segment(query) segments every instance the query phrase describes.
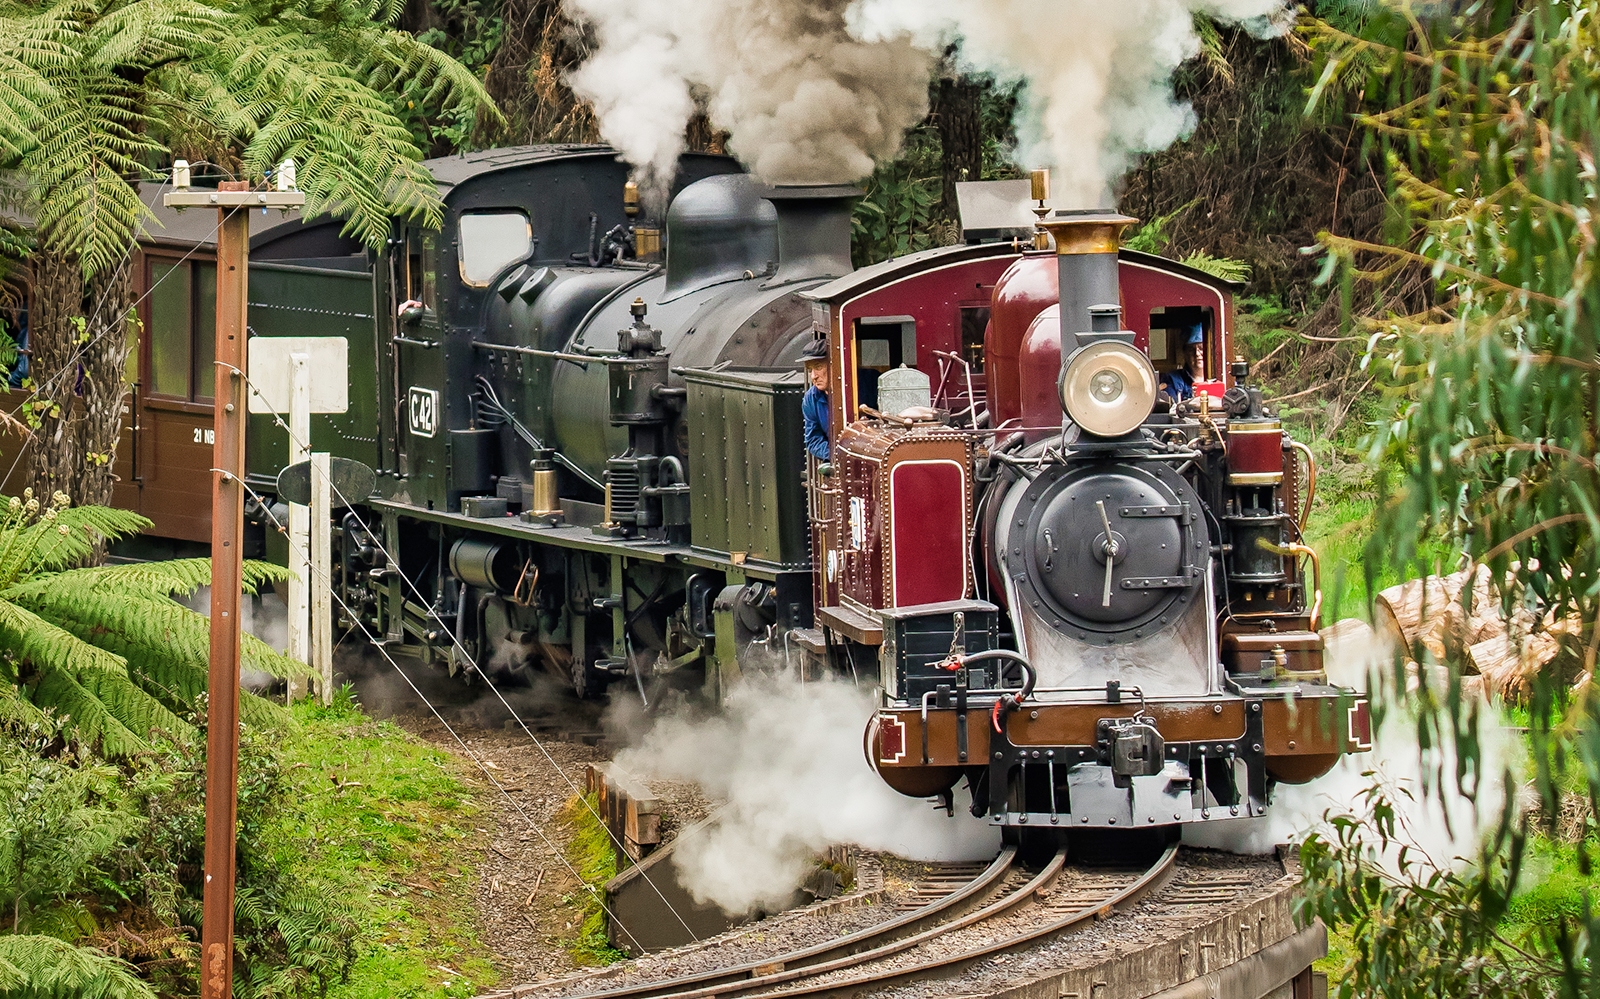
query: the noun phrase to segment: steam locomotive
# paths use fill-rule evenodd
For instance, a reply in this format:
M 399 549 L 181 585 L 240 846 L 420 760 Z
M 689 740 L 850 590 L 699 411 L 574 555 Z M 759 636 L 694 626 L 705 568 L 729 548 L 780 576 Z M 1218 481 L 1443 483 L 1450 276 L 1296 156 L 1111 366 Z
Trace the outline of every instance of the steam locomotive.
M 251 336 L 341 338 L 351 360 L 348 410 L 312 417 L 312 446 L 372 466 L 378 485 L 332 523 L 341 624 L 377 635 L 389 651 L 459 673 L 546 671 L 591 697 L 620 682 L 648 697 L 670 684 L 719 700 L 742 673 L 777 668 L 851 676 L 882 691 L 864 739 L 870 762 L 895 790 L 952 802 L 965 778 L 975 813 L 1009 829 L 1162 825 L 1265 812 L 1272 781 L 1308 781 L 1369 741 L 1364 700 L 1325 681 L 1313 555 L 1298 542 L 1315 475 L 1308 451 L 1290 441 L 1231 352 L 1232 296 L 1227 283 L 1169 260 L 1117 247 L 1122 216 L 1058 213 L 1042 220 L 1038 248 L 968 230 L 968 241 L 853 270 L 850 259 L 851 187 L 763 187 L 724 157 L 685 155 L 661 227 L 648 220 L 613 149 L 540 145 L 429 161 L 445 203 L 442 229 L 397 223 L 383 252 L 369 253 L 339 236 L 337 220 L 291 220 L 253 238 L 248 308 Z M 185 460 L 210 462 L 199 430 L 153 433 L 139 417 L 120 500 L 182 507 L 145 510 L 162 527 L 204 538 L 202 476 L 173 471 Z M 255 552 L 286 559 L 274 489 L 288 443 L 273 416 L 253 414 L 247 443 Z M 819 339 L 828 345 L 831 461 L 810 458 L 802 445 L 802 351 Z M 1155 371 L 1195 329 L 1207 348 L 1197 399 L 1158 407 Z M 149 419 L 205 421 L 206 397 L 167 400 L 146 380 L 133 404 Z M 158 342 L 177 307 L 152 288 L 144 326 Z M 147 345 L 144 372 L 162 374 Z

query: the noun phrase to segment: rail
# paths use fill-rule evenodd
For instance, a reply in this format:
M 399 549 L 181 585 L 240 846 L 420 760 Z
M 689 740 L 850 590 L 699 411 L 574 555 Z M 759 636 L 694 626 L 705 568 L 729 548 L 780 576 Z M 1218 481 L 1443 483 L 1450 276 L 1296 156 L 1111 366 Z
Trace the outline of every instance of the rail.
M 1113 874 L 1111 882 L 1050 899 L 1051 889 L 1063 871 L 1067 855 L 1064 847 L 1043 868 L 1019 884 L 1007 877 L 1017 872 L 1015 847 L 1008 847 L 981 874 L 964 887 L 928 905 L 834 941 L 737 966 L 618 989 L 570 994 L 570 999 L 727 999 L 743 996 L 844 996 L 918 979 L 950 975 L 986 957 L 1035 945 L 1105 917 L 1162 886 L 1175 865 L 1178 846 L 1168 846 L 1149 868 L 1130 877 L 1125 873 Z M 950 942 L 951 936 L 971 927 L 1009 917 L 1031 901 L 1042 917 L 1024 929 L 970 946 L 930 947 L 935 941 Z M 930 951 L 924 957 L 916 954 L 920 947 Z
M 598 992 L 573 995 L 570 999 L 650 999 L 663 996 L 732 995 L 768 978 L 778 969 L 796 969 L 820 966 L 858 953 L 869 952 L 876 946 L 905 934 L 916 934 L 925 927 L 980 901 L 1011 872 L 1016 863 L 1016 847 L 1008 846 L 986 867 L 965 885 L 903 915 L 824 943 L 729 967 L 666 980 Z

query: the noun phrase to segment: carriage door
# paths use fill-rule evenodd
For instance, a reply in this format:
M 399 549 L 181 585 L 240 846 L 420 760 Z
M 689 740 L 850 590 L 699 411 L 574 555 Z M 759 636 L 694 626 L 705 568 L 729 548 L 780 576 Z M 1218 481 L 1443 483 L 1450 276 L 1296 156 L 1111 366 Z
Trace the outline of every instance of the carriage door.
M 211 532 L 211 504 L 194 502 L 196 483 L 209 484 L 213 462 L 214 424 L 216 265 L 193 254 L 164 256 L 147 250 L 144 256 L 145 297 L 140 306 L 144 333 L 140 347 L 139 379 L 135 391 L 135 451 L 127 469 L 138 488 L 138 510 L 154 523 L 150 535 L 209 544 Z

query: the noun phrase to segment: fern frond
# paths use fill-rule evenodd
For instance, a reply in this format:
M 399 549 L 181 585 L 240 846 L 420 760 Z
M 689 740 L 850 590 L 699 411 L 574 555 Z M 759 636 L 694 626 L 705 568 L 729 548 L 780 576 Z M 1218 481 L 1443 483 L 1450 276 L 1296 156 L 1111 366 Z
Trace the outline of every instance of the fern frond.
M 130 965 L 97 949 L 77 946 L 49 936 L 10 934 L 0 936 L 0 990 L 7 994 L 22 990 L 31 999 L 158 999 L 155 990 L 138 978 Z
M 128 728 L 66 670 L 52 667 L 42 672 L 32 692 L 34 703 L 40 707 L 55 709 L 65 724 L 84 743 L 97 746 L 101 754 L 108 757 L 124 757 L 150 749 L 149 744 Z
M 93 669 L 126 676 L 126 661 L 121 657 L 94 646 L 29 609 L 4 599 L 4 594 L 0 592 L 0 645 L 18 654 L 37 670 L 56 669 L 77 672 Z
M 194 729 L 159 700 L 136 684 L 130 676 L 120 676 L 99 671 L 86 671 L 76 677 L 81 687 L 94 697 L 107 711 L 129 731 L 145 740 L 163 735 L 174 740 L 188 740 L 195 735 Z
M 1201 252 L 1196 252 L 1183 259 L 1183 264 L 1227 281 L 1242 283 L 1248 281 L 1251 273 L 1251 267 L 1248 262 L 1230 258 L 1215 257 Z

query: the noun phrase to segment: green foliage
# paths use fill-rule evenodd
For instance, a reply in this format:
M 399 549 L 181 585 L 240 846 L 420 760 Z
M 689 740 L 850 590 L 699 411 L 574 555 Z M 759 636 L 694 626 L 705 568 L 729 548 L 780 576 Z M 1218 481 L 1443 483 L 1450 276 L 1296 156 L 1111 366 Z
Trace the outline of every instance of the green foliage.
M 591 794 L 584 798 L 573 797 L 562 813 L 562 820 L 574 833 L 567 848 L 568 858 L 582 880 L 581 889 L 587 893 L 581 901 L 581 920 L 576 941 L 570 949 L 573 958 L 581 965 L 605 965 L 624 959 L 627 955 L 612 946 L 607 933 L 607 918 L 603 906 L 604 886 L 618 874 L 618 858 L 609 830 L 598 820 L 599 806 L 597 795 Z
M 388 235 L 391 215 L 414 216 L 438 225 L 439 198 L 407 128 L 394 112 L 392 96 L 405 89 L 418 101 L 471 114 L 488 101 L 478 81 L 463 65 L 390 26 L 401 6 L 391 0 L 302 0 L 294 5 L 254 0 L 226 0 L 213 6 L 186 0 L 5 0 L 0 3 L 0 169 L 18 170 L 31 180 L 31 207 L 41 245 L 65 257 L 81 259 L 86 278 L 109 270 L 127 253 L 145 209 L 132 182 L 172 144 L 236 162 L 248 176 L 261 177 L 288 156 L 296 159 L 308 217 L 325 213 L 346 217 L 346 231 L 375 247 Z
M 852 220 L 852 257 L 858 267 L 950 242 L 947 226 L 935 233 L 934 226 L 945 221 L 935 217 L 940 203 L 940 164 L 937 133 L 932 128 L 920 127 L 908 135 L 903 152 L 897 159 L 880 165 L 863 185 L 866 193 L 855 205 Z
M 149 523 L 134 513 L 99 507 L 71 507 L 59 492 L 45 508 L 30 494 L 0 501 L 0 636 L 9 652 L 0 656 L 0 683 L 25 682 L 33 706 L 55 709 L 78 738 L 94 744 L 111 757 L 149 750 L 151 736 L 191 740 L 195 730 L 183 717 L 195 710 L 205 689 L 209 657 L 209 621 L 175 602 L 173 596 L 190 594 L 209 579 L 209 562 L 193 560 L 70 568 L 99 545 L 131 533 Z M 284 677 L 296 665 L 252 636 L 242 637 L 242 658 L 247 665 Z M 280 709 L 249 693 L 241 693 L 241 712 L 250 725 L 281 727 L 286 720 Z M 246 593 L 283 575 L 284 569 L 264 563 L 247 563 L 244 574 Z
M 943 218 L 940 213 L 942 187 L 941 144 L 938 129 L 926 121 L 907 133 L 901 154 L 894 160 L 880 164 L 862 184 L 866 193 L 855 205 L 852 222 L 852 260 L 859 267 L 933 247 L 954 244 L 960 240 L 959 220 Z M 978 92 L 982 153 L 982 176 L 973 180 L 1011 179 L 1021 175 L 1011 158 L 1016 136 L 1012 122 L 1021 83 L 1006 84 L 984 77 Z
M 24 935 L 0 935 L 0 999 L 155 999 L 156 993 L 132 973 L 125 962 L 92 948 L 78 947 L 50 936 Z
M 1404 268 L 1428 275 L 1428 297 L 1421 311 L 1386 310 L 1353 319 L 1367 346 L 1366 364 L 1388 400 L 1371 441 L 1379 503 L 1363 566 L 1371 587 L 1383 572 L 1430 571 L 1441 549 L 1452 562 L 1487 566 L 1516 647 L 1532 629 L 1549 628 L 1561 643 L 1557 658 L 1534 680 L 1527 710 L 1535 789 L 1544 815 L 1558 815 L 1563 792 L 1600 802 L 1600 715 L 1591 687 L 1573 692 L 1572 678 L 1592 671 L 1600 638 L 1600 468 L 1593 459 L 1600 441 L 1595 399 L 1600 389 L 1600 277 L 1590 219 L 1597 197 L 1593 151 L 1600 138 L 1600 3 L 1590 0 L 1503 1 L 1466 7 L 1376 6 L 1358 21 L 1359 35 L 1324 24 L 1311 30 L 1321 65 L 1313 103 L 1356 92 L 1385 107 L 1359 119 L 1389 156 L 1393 213 L 1385 242 L 1326 236 L 1328 271 L 1350 309 L 1356 284 L 1379 285 Z M 1556 906 L 1527 891 L 1515 905 L 1513 886 L 1523 883 L 1526 827 L 1509 804 L 1472 867 L 1446 871 L 1439 861 L 1381 876 L 1362 851 L 1406 841 L 1373 798 L 1367 812 L 1316 843 L 1307 867 L 1316 912 L 1350 930 L 1359 947 L 1346 995 L 1592 995 L 1600 925 L 1587 881 L 1573 881 L 1578 903 Z M 1443 690 L 1425 683 L 1415 696 L 1419 746 L 1456 745 L 1455 781 L 1472 791 L 1491 778 L 1474 734 L 1478 703 L 1464 698 L 1454 674 Z M 1579 875 L 1591 870 L 1593 841 L 1583 843 L 1572 860 Z M 1391 695 L 1404 690 L 1399 667 L 1384 677 Z
M 46 752 L 56 739 L 58 727 L 47 723 L 29 726 L 21 737 L 0 738 L 0 918 L 8 916 L 13 932 L 36 932 L 54 921 L 51 917 L 69 904 L 73 895 L 105 874 L 106 861 L 135 823 L 134 817 L 119 806 L 115 769 L 69 748 L 53 755 Z
M 1309 834 L 1299 851 L 1305 872 L 1301 919 L 1315 917 L 1343 931 L 1351 955 L 1335 993 L 1342 999 L 1419 999 L 1423 997 L 1491 996 L 1542 999 L 1583 994 L 1562 987 L 1586 977 L 1586 959 L 1569 922 L 1531 928 L 1509 927 L 1504 923 L 1516 878 L 1514 869 L 1524 841 L 1518 836 L 1501 841 L 1479 866 L 1452 864 L 1453 858 L 1429 854 L 1426 833 L 1407 822 L 1417 806 L 1406 791 L 1375 785 L 1362 794 L 1354 812 L 1332 816 L 1326 828 Z

